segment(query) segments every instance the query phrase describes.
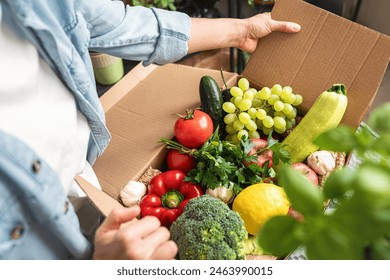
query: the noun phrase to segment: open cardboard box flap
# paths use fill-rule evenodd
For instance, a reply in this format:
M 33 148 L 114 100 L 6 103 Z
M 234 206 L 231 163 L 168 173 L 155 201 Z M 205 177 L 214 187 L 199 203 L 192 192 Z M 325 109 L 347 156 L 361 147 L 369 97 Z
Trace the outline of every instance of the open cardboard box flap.
M 284 33 L 276 32 L 261 39 L 259 46 L 256 51 L 251 57 L 243 73 L 250 81 L 259 81 L 261 86 L 271 86 L 276 83 L 283 85 L 291 85 L 296 93 L 301 93 L 304 97 L 304 102 L 300 109 L 303 114 L 309 109 L 321 92 L 328 89 L 335 83 L 345 83 L 348 92 L 349 102 L 348 107 L 342 122 L 354 127 L 358 126 L 370 108 L 387 68 L 390 56 L 390 37 L 319 8 L 301 0 L 277 0 L 272 12 L 272 18 L 279 20 L 298 22 L 302 27 L 301 31 L 293 35 Z
M 303 95 L 304 101 L 300 109 L 303 114 L 307 111 L 321 92 L 329 88 L 335 83 L 344 83 L 348 89 L 349 105 L 342 123 L 357 127 L 369 109 L 375 96 L 387 67 L 390 56 L 390 41 L 389 37 L 311 5 L 301 0 L 277 0 L 272 12 L 272 18 L 299 22 L 303 28 L 296 34 L 288 34 L 275 32 L 262 39 L 256 51 L 251 57 L 243 73 L 251 82 L 258 86 L 271 86 L 276 83 L 283 85 L 291 85 L 296 92 Z M 144 67 L 140 64 L 130 72 L 125 77 L 102 96 L 101 101 L 106 112 L 107 125 L 112 135 L 112 141 L 104 153 L 95 163 L 94 168 L 102 187 L 104 199 L 95 200 L 96 207 L 106 214 L 111 208 L 119 206 L 117 202 L 120 190 L 131 180 L 137 180 L 149 166 L 158 168 L 164 165 L 165 147 L 157 141 L 162 137 L 173 138 L 173 125 L 177 118 L 174 113 L 184 113 L 186 109 L 199 107 L 200 103 L 198 90 L 200 78 L 205 75 L 210 75 L 222 86 L 220 71 L 190 67 L 174 64 L 164 66 L 154 66 Z M 226 80 L 235 81 L 238 75 L 231 73 L 224 73 Z
M 163 165 L 164 161 L 165 149 L 164 145 L 158 142 L 161 137 L 172 138 L 174 124 L 178 116 L 174 114 L 183 114 L 186 110 L 199 107 L 199 83 L 202 76 L 210 74 L 219 84 L 223 84 L 220 71 L 190 67 L 176 64 L 172 64 L 161 67 L 153 65 L 146 67 L 139 64 L 100 98 L 106 114 L 106 122 L 112 136 L 112 140 L 104 153 L 96 162 L 93 167 L 105 194 L 98 196 L 91 185 L 79 178 L 77 180 L 79 184 L 103 214 L 107 214 L 111 208 L 118 207 L 118 201 L 120 190 L 131 180 L 136 180 L 151 166 L 157 168 Z M 224 78 L 229 79 L 236 74 L 226 72 Z M 110 199 L 113 204 L 107 207 L 107 203 L 111 204 Z

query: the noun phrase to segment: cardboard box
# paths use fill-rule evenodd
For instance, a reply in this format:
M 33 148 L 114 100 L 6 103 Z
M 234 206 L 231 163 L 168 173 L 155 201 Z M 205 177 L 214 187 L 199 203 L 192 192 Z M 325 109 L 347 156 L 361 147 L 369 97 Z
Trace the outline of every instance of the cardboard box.
M 335 83 L 344 83 L 348 91 L 349 105 L 342 122 L 357 128 L 371 106 L 388 64 L 390 56 L 390 38 L 386 36 L 300 0 L 278 0 L 272 11 L 272 18 L 298 22 L 303 27 L 298 34 L 274 33 L 262 39 L 256 51 L 251 57 L 242 75 L 250 80 L 254 87 L 270 86 L 274 84 L 291 85 L 296 92 L 303 95 L 305 101 L 300 108 L 300 113 L 304 114 L 314 102 L 318 95 Z M 103 189 L 104 193 L 93 189 L 87 191 L 99 209 L 104 213 L 108 213 L 111 208 L 119 205 L 117 201 L 119 193 L 129 180 L 137 180 L 149 166 L 157 168 L 163 166 L 166 151 L 163 145 L 158 142 L 161 137 L 173 138 L 173 126 L 176 119 L 175 113 L 183 113 L 185 109 L 198 107 L 200 103 L 198 90 L 200 78 L 204 75 L 211 75 L 222 87 L 222 80 L 219 71 L 188 67 L 182 65 L 172 64 L 161 67 L 157 66 L 143 67 L 139 65 L 129 73 L 110 90 L 100 98 L 106 112 L 107 124 L 112 134 L 112 141 L 102 157 L 98 159 L 94 167 Z M 225 77 L 231 85 L 236 83 L 238 75 L 231 73 L 225 73 Z M 89 186 L 86 182 L 80 183 Z

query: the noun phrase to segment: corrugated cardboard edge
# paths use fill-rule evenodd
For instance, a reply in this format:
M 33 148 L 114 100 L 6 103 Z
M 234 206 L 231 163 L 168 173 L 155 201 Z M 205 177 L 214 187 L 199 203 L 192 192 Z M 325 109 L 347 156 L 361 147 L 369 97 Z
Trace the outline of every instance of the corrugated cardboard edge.
M 118 208 L 123 208 L 124 206 L 104 192 L 98 189 L 86 180 L 80 176 L 78 176 L 74 179 L 77 183 L 86 194 L 90 200 L 101 213 L 105 216 L 107 216 L 113 209 Z
M 120 100 L 129 92 L 142 80 L 155 70 L 158 66 L 153 64 L 146 67 L 140 63 L 136 66 L 117 83 L 108 90 L 104 95 L 100 97 L 100 101 L 103 107 L 105 114 L 109 110 Z
M 165 146 L 159 142 L 160 137 L 172 138 L 174 123 L 177 118 L 174 113 L 183 113 L 186 109 L 199 107 L 200 103 L 198 90 L 201 77 L 205 75 L 213 76 L 219 84 L 223 84 L 219 70 L 197 68 L 176 64 L 170 64 L 164 66 L 149 68 L 136 68 L 126 75 L 121 82 L 127 84 L 122 88 L 118 86 L 103 96 L 109 99 L 116 99 L 116 101 L 108 100 L 110 104 L 104 104 L 106 112 L 106 123 L 112 135 L 112 141 L 102 156 L 98 158 L 93 167 L 98 177 L 103 191 L 115 199 L 119 198 L 120 189 L 130 180 L 137 180 L 149 167 L 160 168 L 164 165 L 166 151 Z M 225 72 L 227 81 L 236 74 Z M 145 73 L 135 74 L 139 71 L 145 71 Z
M 261 39 L 257 49 L 251 56 L 242 74 L 251 81 L 261 81 L 263 86 L 271 86 L 276 83 L 283 85 L 291 85 L 296 92 L 305 96 L 303 103 L 299 107 L 300 114 L 304 115 L 312 105 L 321 92 L 328 89 L 335 83 L 345 83 L 348 92 L 349 102 L 345 115 L 341 123 L 357 128 L 370 108 L 386 71 L 390 57 L 390 37 L 319 8 L 303 0 L 277 0 L 271 14 L 274 19 L 300 23 L 302 27 L 300 32 L 293 34 L 275 32 Z
M 118 82 L 107 91 L 100 99 L 103 108 L 105 113 L 109 110 L 125 95 L 134 88 L 137 84 L 158 67 L 159 66 L 151 65 L 147 67 L 142 66 L 142 63 L 140 63 L 135 67 Z M 118 208 L 123 208 L 124 206 L 117 200 L 113 198 L 105 192 L 98 189 L 93 185 L 85 179 L 78 175 L 75 179 L 76 182 L 85 193 L 89 199 L 98 210 L 106 217 L 113 209 Z

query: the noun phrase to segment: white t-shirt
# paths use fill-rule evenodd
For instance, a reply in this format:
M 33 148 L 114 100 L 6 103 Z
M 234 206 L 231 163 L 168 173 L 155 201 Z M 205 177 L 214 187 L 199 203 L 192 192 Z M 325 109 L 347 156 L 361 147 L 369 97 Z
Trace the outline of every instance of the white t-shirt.
M 85 117 L 77 109 L 74 97 L 58 78 L 50 67 L 39 55 L 35 46 L 26 39 L 20 37 L 12 30 L 12 26 L 8 26 L 3 13 L 3 20 L 0 25 L 0 129 L 21 139 L 31 147 L 55 170 L 76 208 L 79 201 L 76 197 L 85 197 L 84 193 L 74 181 L 76 175 L 81 174 L 93 184 L 100 188 L 95 174 L 86 159 L 90 129 Z

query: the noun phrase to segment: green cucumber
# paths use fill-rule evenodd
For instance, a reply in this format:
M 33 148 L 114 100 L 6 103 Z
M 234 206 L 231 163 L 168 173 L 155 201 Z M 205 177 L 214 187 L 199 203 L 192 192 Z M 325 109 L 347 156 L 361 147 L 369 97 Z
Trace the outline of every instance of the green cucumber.
M 223 97 L 220 88 L 215 80 L 210 76 L 206 76 L 201 77 L 199 88 L 200 97 L 201 105 L 202 110 L 208 114 L 209 114 L 213 122 L 214 128 L 215 129 L 219 126 L 219 132 L 224 132 L 223 111 L 222 107 L 223 101 Z

